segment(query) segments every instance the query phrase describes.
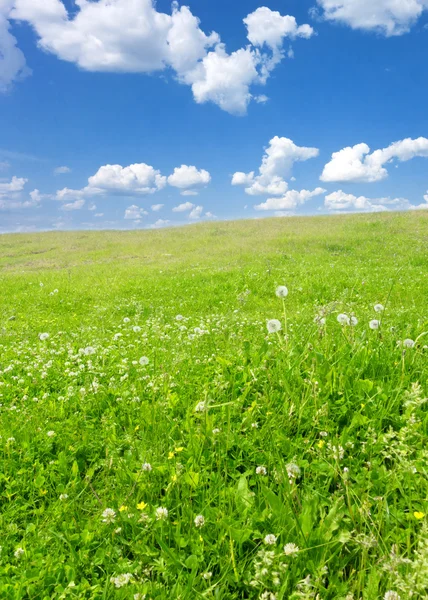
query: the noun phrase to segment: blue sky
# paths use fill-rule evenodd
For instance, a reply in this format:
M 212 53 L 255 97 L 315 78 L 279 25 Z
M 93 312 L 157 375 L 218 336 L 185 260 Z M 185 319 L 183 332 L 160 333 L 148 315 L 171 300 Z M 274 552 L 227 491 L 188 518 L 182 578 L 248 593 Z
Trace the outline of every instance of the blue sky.
M 145 228 L 179 224 L 214 218 L 222 219 L 364 211 L 407 210 L 428 207 L 428 0 L 352 0 L 190 1 L 172 6 L 171 2 L 142 0 L 0 0 L 0 232 L 57 229 Z

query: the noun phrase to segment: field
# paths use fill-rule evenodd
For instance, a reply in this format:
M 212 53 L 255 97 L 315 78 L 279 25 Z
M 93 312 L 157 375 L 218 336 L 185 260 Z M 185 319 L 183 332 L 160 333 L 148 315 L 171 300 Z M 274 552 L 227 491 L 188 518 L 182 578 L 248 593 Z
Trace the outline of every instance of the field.
M 265 599 L 373 600 L 424 599 L 428 588 L 427 470 L 428 211 L 410 213 L 256 220 L 205 224 L 156 231 L 47 233 L 0 236 L 0 500 L 1 510 L 0 599 Z

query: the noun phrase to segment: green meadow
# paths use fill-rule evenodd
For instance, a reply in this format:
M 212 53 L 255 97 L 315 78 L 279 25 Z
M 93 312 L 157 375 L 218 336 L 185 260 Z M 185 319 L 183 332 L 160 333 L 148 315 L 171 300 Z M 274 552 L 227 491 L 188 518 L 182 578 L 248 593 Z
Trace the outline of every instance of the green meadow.
M 428 375 L 428 211 L 405 213 L 219 222 L 152 231 L 56 232 L 0 236 L 0 597 L 7 600 L 94 599 L 205 599 L 423 600 L 428 590 L 428 454 L 427 417 Z

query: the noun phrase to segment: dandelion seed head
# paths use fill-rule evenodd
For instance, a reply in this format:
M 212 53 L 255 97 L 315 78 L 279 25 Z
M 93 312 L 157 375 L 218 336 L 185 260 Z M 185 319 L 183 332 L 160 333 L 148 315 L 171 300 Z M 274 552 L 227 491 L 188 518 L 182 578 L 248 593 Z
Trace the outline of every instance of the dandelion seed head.
M 370 329 L 375 330 L 379 329 L 380 325 L 380 321 L 375 319 L 374 319 L 370 321 L 369 324 Z
M 350 320 L 349 316 L 343 313 L 342 313 L 337 316 L 337 321 L 342 325 L 348 325 L 350 324 Z
M 374 308 L 375 312 L 379 313 L 384 311 L 384 306 L 382 304 L 378 303 L 374 305 Z
M 48 339 L 49 337 L 49 333 L 43 332 L 45 333 L 40 333 L 39 335 L 39 339 L 42 341 L 44 341 Z
M 288 290 L 286 286 L 285 286 L 282 285 L 277 287 L 275 293 L 277 297 L 281 298 L 285 298 L 288 294 Z
M 282 328 L 281 322 L 277 319 L 272 319 L 267 321 L 267 329 L 269 333 L 274 333 L 279 332 Z
M 150 463 L 146 462 L 142 464 L 142 470 L 148 472 L 152 471 L 152 467 Z
M 149 364 L 149 360 L 148 357 L 144 356 L 139 359 L 139 363 L 141 366 L 145 366 Z
M 405 339 L 402 343 L 403 347 L 408 348 L 413 348 L 415 345 L 415 341 L 411 339 L 407 338 L 409 339 Z

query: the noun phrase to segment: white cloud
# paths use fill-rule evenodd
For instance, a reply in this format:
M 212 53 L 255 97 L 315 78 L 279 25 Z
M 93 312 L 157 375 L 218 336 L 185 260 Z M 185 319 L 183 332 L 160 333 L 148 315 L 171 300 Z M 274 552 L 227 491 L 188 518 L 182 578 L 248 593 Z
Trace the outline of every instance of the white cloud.
M 409 138 L 395 142 L 386 148 L 377 150 L 371 153 L 368 144 L 361 143 L 351 147 L 347 147 L 332 154 L 332 160 L 326 164 L 320 179 L 327 182 L 374 182 L 382 180 L 388 176 L 388 172 L 384 165 L 396 159 L 402 162 L 407 161 L 415 157 L 428 157 L 428 138 L 421 137 L 416 139 Z
M 408 200 L 403 198 L 383 198 L 371 199 L 364 196 L 356 196 L 352 194 L 348 194 L 340 190 L 329 194 L 325 198 L 324 205 L 329 211 L 340 212 L 354 211 L 381 212 L 389 210 L 408 210 L 411 206 Z
M 166 177 L 162 176 L 160 172 L 152 167 L 144 163 L 134 164 L 125 167 L 118 165 L 107 165 L 100 167 L 96 174 L 90 177 L 88 180 L 89 187 L 107 191 L 120 193 L 151 194 L 165 187 L 166 183 Z
M 8 91 L 13 83 L 25 77 L 31 72 L 26 65 L 25 57 L 21 50 L 17 46 L 17 40 L 10 32 L 10 23 L 8 19 L 14 0 L 0 0 L 0 92 L 4 92 Z
M 163 227 L 168 225 L 171 222 L 168 220 L 160 219 L 150 226 L 150 228 L 154 229 Z
M 54 171 L 55 174 L 63 174 L 70 173 L 71 171 L 71 169 L 69 167 L 65 166 L 61 166 L 54 169 Z
M 78 199 L 73 202 L 64 204 L 61 206 L 61 210 L 68 211 L 78 210 L 82 209 L 85 204 L 85 200 L 83 199 Z
M 173 172 L 168 178 L 168 184 L 171 186 L 186 190 L 193 187 L 203 185 L 207 185 L 211 179 L 210 173 L 204 169 L 198 170 L 195 166 L 181 165 L 180 167 L 176 167 Z
M 124 219 L 129 220 L 141 220 L 144 215 L 148 215 L 148 212 L 143 209 L 144 208 L 139 207 L 136 205 L 132 205 L 125 209 Z
M 424 194 L 424 199 L 427 203 L 428 202 L 428 191 L 427 189 L 427 193 L 425 196 Z
M 205 215 L 205 217 L 210 218 L 216 218 L 216 215 L 211 212 L 206 212 Z
M 185 6 L 180 7 L 173 1 L 171 14 L 157 12 L 154 0 L 101 0 L 94 2 L 87 0 L 76 0 L 77 11 L 70 15 L 61 0 L 1 0 L 8 3 L 8 9 L 14 3 L 10 18 L 28 22 L 39 37 L 38 46 L 63 60 L 77 64 L 81 68 L 89 71 L 149 73 L 171 69 L 175 72 L 178 82 L 191 86 L 196 103 L 213 102 L 230 113 L 244 114 L 252 97 L 250 89 L 253 84 L 265 84 L 270 72 L 283 57 L 282 44 L 286 38 L 310 38 L 314 30 L 308 25 L 298 26 L 293 16 L 283 16 L 265 7 L 259 8 L 244 19 L 248 32 L 248 38 L 252 45 L 237 50 L 229 54 L 217 33 L 205 34 L 201 29 L 199 19 Z M 23 55 L 15 46 L 15 39 L 11 36 L 8 45 L 14 49 L 15 61 L 9 60 L 13 71 L 22 70 Z M 261 52 L 260 47 L 266 47 L 266 52 Z M 3 26 L 7 32 L 6 19 Z
M 306 190 L 304 189 L 300 191 L 294 190 L 290 190 L 285 193 L 284 196 L 277 198 L 269 198 L 266 202 L 253 206 L 257 210 L 264 210 L 287 211 L 292 210 L 303 204 L 313 197 L 320 195 L 326 192 L 326 190 L 319 187 L 312 191 Z
M 184 212 L 192 210 L 195 206 L 194 204 L 190 202 L 185 202 L 187 203 L 183 203 L 177 206 L 172 209 L 172 212 Z
M 99 218 L 100 218 L 104 216 L 104 213 L 96 213 L 95 212 L 94 217 Z
M 18 192 L 22 191 L 24 187 L 28 180 L 24 178 L 19 178 L 14 175 L 9 182 L 3 182 L 0 179 L 0 196 L 13 192 Z
M 10 168 L 10 163 L 6 161 L 0 161 L 0 171 L 4 171 Z
M 182 196 L 195 196 L 199 195 L 199 192 L 195 190 L 183 190 L 185 191 L 181 191 L 180 194 Z
M 200 218 L 202 214 L 203 210 L 203 206 L 195 206 L 191 211 L 188 216 L 189 216 L 189 219 L 196 220 Z
M 151 206 L 151 210 L 155 212 L 156 212 L 162 209 L 164 205 L 165 204 L 155 204 Z
M 88 205 L 88 210 L 91 211 L 95 211 L 97 208 L 96 204 L 92 203 L 90 203 L 89 207 Z
M 305 161 L 311 158 L 318 156 L 319 152 L 318 148 L 304 147 L 298 147 L 291 139 L 276 136 L 271 139 L 263 157 L 261 166 L 259 168 L 259 175 L 255 176 L 253 171 L 249 173 L 235 172 L 232 178 L 232 185 L 247 185 L 245 192 L 250 195 L 284 195 L 288 188 L 288 184 L 284 178 L 289 176 L 294 163 L 298 161 Z
M 381 33 L 387 36 L 401 35 L 409 31 L 411 27 L 428 7 L 428 0 L 317 0 L 318 4 L 324 11 L 323 15 L 327 20 L 336 21 L 348 25 L 354 29 L 370 30 Z

